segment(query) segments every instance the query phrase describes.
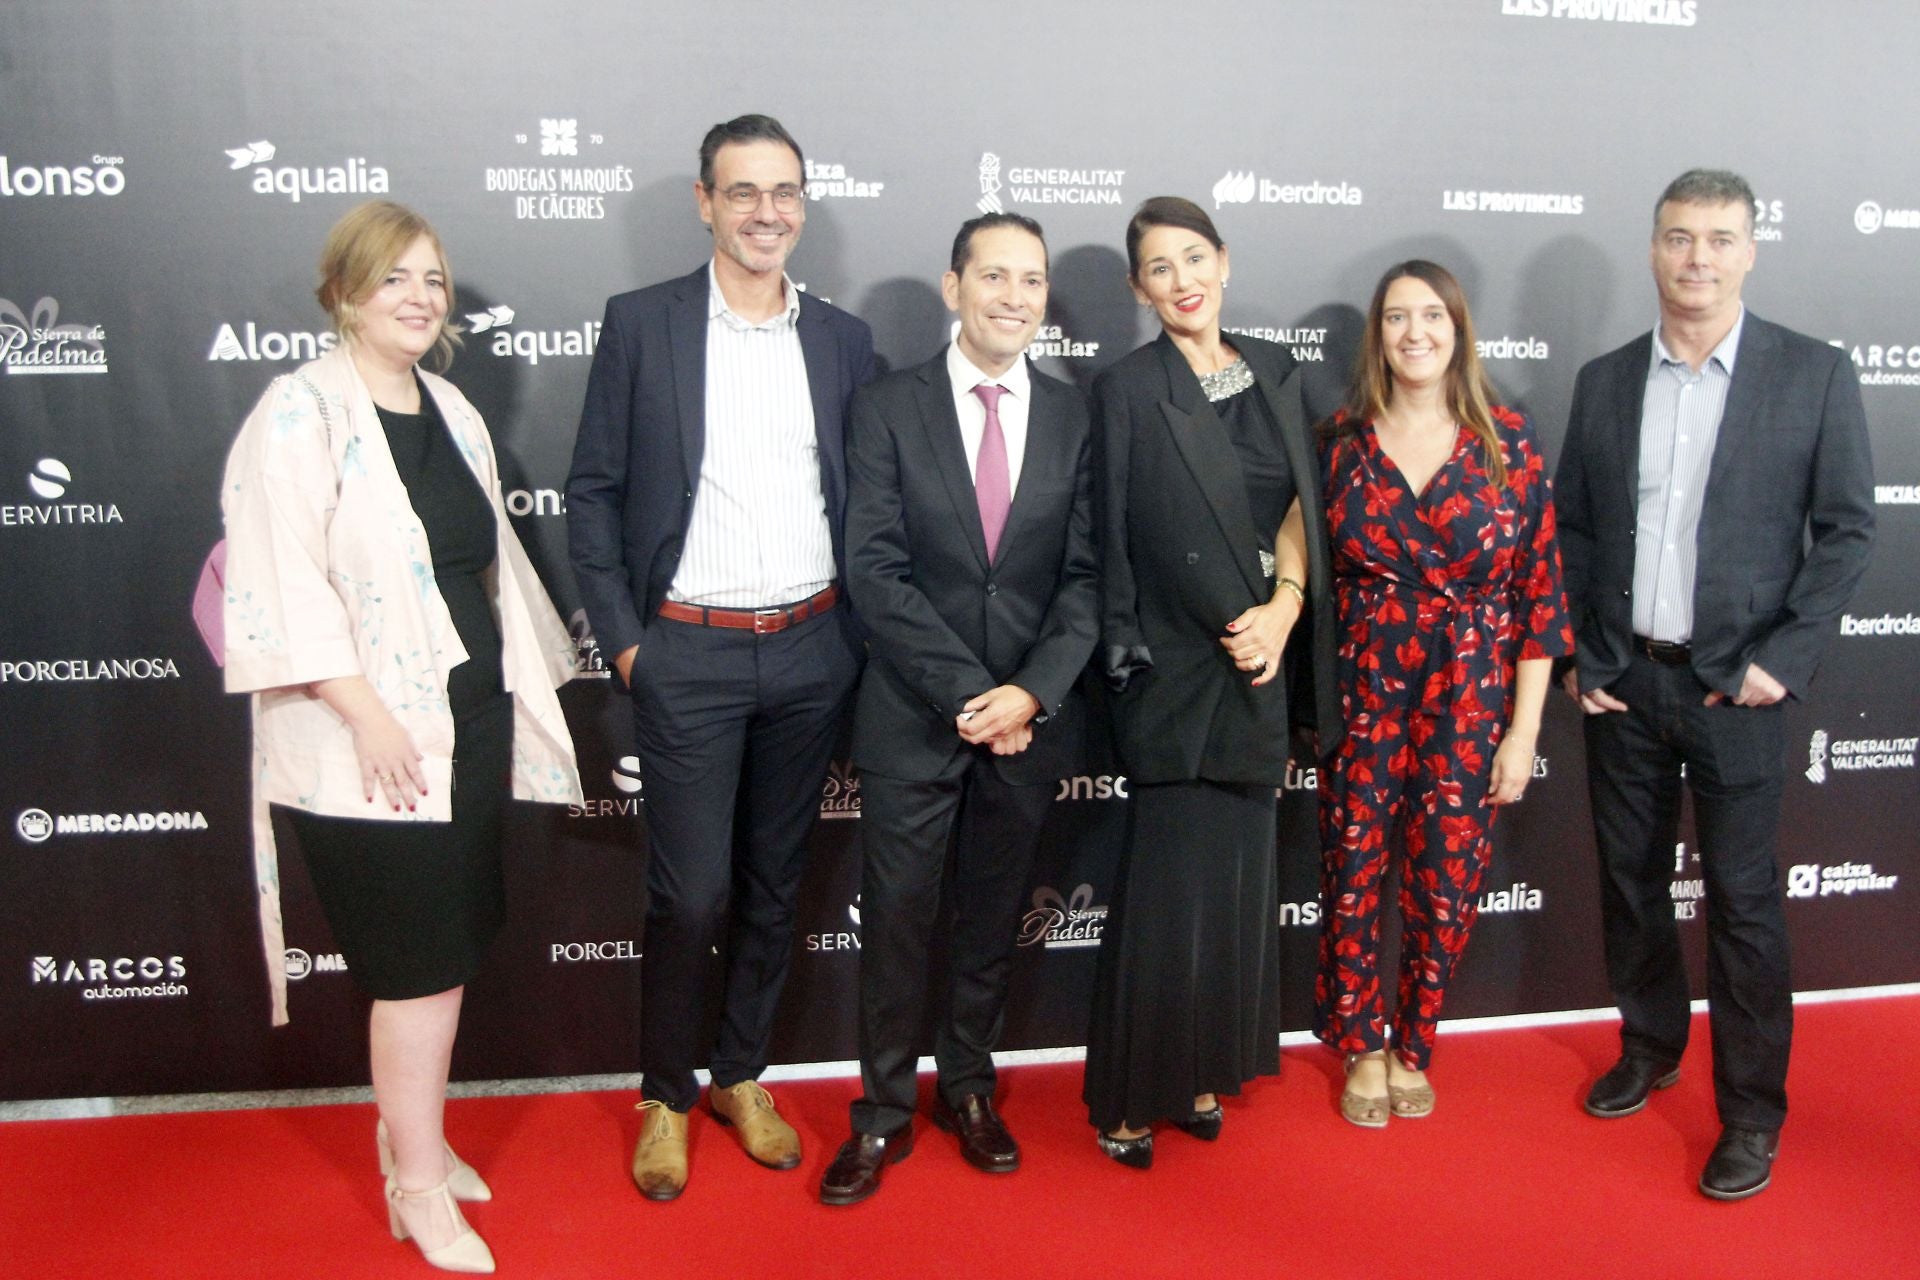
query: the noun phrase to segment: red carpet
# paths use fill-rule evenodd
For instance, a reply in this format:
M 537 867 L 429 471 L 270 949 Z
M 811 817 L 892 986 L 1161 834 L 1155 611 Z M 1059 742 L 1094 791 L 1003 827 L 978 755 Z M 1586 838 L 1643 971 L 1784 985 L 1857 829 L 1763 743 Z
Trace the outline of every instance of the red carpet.
M 1006 1071 L 1002 1108 L 1024 1145 L 1024 1169 L 993 1178 L 965 1166 L 949 1138 L 921 1120 L 918 1147 L 865 1205 L 829 1210 L 813 1200 L 818 1176 L 845 1132 L 852 1079 L 777 1085 L 774 1092 L 808 1146 L 801 1169 L 781 1174 L 754 1166 L 703 1110 L 695 1116 L 692 1184 L 674 1204 L 641 1201 L 625 1173 L 638 1122 L 629 1094 L 465 1100 L 449 1106 L 453 1142 L 490 1180 L 499 1199 L 470 1209 L 508 1277 L 1124 1277 L 1711 1277 L 1884 1277 L 1920 1275 L 1913 1226 L 1920 1203 L 1920 1124 L 1913 1099 L 1920 1053 L 1920 996 L 1802 1006 L 1790 1084 L 1793 1106 L 1772 1188 L 1753 1200 L 1725 1206 L 1702 1199 L 1693 1186 L 1715 1136 L 1705 1021 L 1698 1018 L 1682 1081 L 1631 1119 L 1594 1121 L 1577 1105 L 1590 1078 L 1611 1062 L 1617 1041 L 1613 1023 L 1442 1035 L 1434 1116 L 1369 1133 L 1344 1124 L 1335 1111 L 1337 1059 L 1317 1048 L 1288 1051 L 1281 1076 L 1228 1103 L 1226 1133 L 1212 1146 L 1166 1131 L 1150 1173 L 1122 1169 L 1098 1154 L 1078 1100 L 1078 1064 Z M 0 1124 L 0 1274 L 9 1277 L 424 1277 L 437 1273 L 386 1234 L 371 1139 L 373 1111 L 367 1106 Z

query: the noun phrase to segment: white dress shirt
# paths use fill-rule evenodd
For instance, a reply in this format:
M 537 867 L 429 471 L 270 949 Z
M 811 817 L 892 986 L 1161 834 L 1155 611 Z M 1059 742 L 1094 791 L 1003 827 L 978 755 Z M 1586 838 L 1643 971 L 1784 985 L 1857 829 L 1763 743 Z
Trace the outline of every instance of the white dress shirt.
M 998 400 L 998 414 L 1007 450 L 1010 497 L 1017 493 L 1023 462 L 1032 389 L 1027 362 L 1023 354 L 1000 378 L 988 377 L 967 358 L 956 341 L 948 345 L 947 367 L 971 479 L 977 475 L 977 460 L 986 422 L 986 408 L 981 398 L 974 394 L 974 388 L 984 383 L 998 385 L 1006 391 Z
M 1743 307 L 1733 326 L 1697 372 L 1668 352 L 1659 325 L 1655 327 L 1641 421 L 1636 541 L 1632 602 L 1635 634 L 1660 641 L 1687 644 L 1692 632 L 1692 608 L 1697 566 L 1697 536 L 1711 460 L 1720 427 L 1745 316 Z
M 787 307 L 768 320 L 751 324 L 728 307 L 711 267 L 705 366 L 705 443 L 685 545 L 668 596 L 674 601 L 730 608 L 761 608 L 806 599 L 834 581 L 835 563 L 822 486 L 812 401 L 797 325 L 800 305 L 797 287 L 783 276 Z

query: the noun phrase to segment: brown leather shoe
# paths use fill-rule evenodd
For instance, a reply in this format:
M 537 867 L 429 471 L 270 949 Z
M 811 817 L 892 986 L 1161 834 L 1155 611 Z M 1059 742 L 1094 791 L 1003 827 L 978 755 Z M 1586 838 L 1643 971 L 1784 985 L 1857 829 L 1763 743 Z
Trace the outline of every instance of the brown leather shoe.
M 716 1118 L 724 1125 L 737 1128 L 743 1147 L 752 1159 L 771 1168 L 784 1170 L 796 1167 L 802 1161 L 799 1135 L 778 1113 L 770 1094 L 755 1081 L 747 1080 L 725 1089 L 714 1087 L 709 1090 L 709 1104 Z
M 975 1167 L 989 1173 L 1010 1172 L 1019 1168 L 1019 1147 L 992 1106 L 992 1098 L 985 1095 L 970 1094 L 963 1097 L 958 1107 L 950 1107 L 942 1096 L 936 1096 L 932 1115 L 936 1125 L 958 1137 L 964 1158 Z
M 864 1200 L 878 1190 L 884 1166 L 902 1161 L 911 1153 L 915 1136 L 910 1122 L 895 1134 L 880 1136 L 856 1133 L 841 1145 L 835 1158 L 823 1175 L 820 1186 L 820 1198 L 824 1205 L 848 1205 Z
M 643 1113 L 642 1130 L 634 1154 L 631 1168 L 633 1179 L 641 1192 L 648 1199 L 662 1201 L 674 1199 L 684 1189 L 688 1176 L 688 1114 L 673 1110 L 657 1100 L 645 1100 L 635 1108 Z

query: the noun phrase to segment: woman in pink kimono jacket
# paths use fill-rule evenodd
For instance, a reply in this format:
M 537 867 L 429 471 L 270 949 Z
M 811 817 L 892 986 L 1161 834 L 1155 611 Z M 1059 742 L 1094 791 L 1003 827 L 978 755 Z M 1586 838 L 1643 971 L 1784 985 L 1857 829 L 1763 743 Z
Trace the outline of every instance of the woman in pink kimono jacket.
M 499 849 L 506 796 L 563 804 L 581 798 L 572 745 L 555 690 L 574 674 L 573 645 L 508 523 L 490 440 L 478 413 L 450 383 L 416 366 L 430 351 L 448 355 L 452 285 L 437 235 L 416 213 L 385 201 L 353 209 L 329 234 L 317 294 L 342 337 L 336 349 L 271 383 L 243 426 L 228 459 L 222 494 L 228 541 L 224 609 L 226 689 L 252 694 L 254 827 L 261 920 L 277 1025 L 288 1019 L 272 809 L 281 808 L 302 849 L 318 895 L 355 981 L 372 997 L 370 1040 L 379 1150 L 394 1237 L 413 1238 L 431 1263 L 459 1271 L 492 1271 L 488 1248 L 464 1221 L 455 1201 L 490 1199 L 486 1183 L 445 1144 L 441 1113 L 463 990 L 505 914 Z

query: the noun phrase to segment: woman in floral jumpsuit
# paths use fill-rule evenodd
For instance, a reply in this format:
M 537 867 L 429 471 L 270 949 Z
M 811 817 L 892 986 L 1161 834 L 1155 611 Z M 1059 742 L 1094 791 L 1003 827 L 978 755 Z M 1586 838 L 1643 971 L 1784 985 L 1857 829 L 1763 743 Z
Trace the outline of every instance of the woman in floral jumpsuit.
M 1573 650 L 1544 461 L 1527 420 L 1492 403 L 1461 287 L 1443 267 L 1417 260 L 1390 269 L 1373 295 L 1349 404 L 1328 424 L 1321 457 L 1334 572 L 1342 735 L 1319 774 L 1319 817 L 1324 859 L 1315 1031 L 1326 1044 L 1349 1053 L 1342 1114 L 1364 1128 L 1430 1113 L 1435 1097 L 1424 1076 L 1446 987 L 1467 942 L 1491 853 L 1490 831 L 1498 805 L 1518 801 L 1529 779 L 1552 659 Z M 1383 883 L 1396 853 L 1400 863 L 1401 960 L 1390 1057 L 1378 961 Z

